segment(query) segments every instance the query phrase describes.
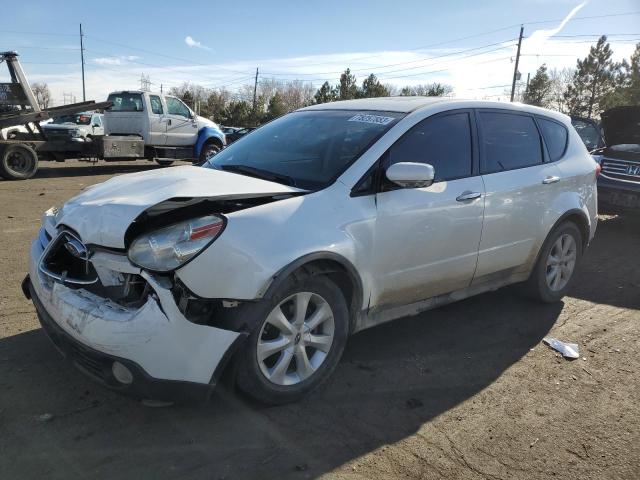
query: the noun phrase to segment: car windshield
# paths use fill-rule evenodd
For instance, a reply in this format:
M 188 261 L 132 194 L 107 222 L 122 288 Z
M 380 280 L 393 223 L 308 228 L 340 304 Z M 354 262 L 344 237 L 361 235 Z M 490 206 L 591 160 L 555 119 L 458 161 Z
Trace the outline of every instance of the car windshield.
M 244 136 L 206 162 L 203 167 L 232 171 L 243 174 L 263 178 L 309 190 L 319 190 L 329 185 L 343 172 L 375 141 L 379 138 L 404 115 L 395 112 L 327 110 L 295 112 L 284 116 Z
M 91 115 L 83 114 L 79 114 L 75 115 L 68 115 L 55 118 L 52 123 L 55 124 L 66 124 L 89 125 L 91 121 Z
M 593 150 L 602 146 L 602 139 L 600 133 L 595 125 L 589 122 L 577 119 L 572 119 L 572 123 L 575 129 L 581 138 L 583 142 L 589 151 Z

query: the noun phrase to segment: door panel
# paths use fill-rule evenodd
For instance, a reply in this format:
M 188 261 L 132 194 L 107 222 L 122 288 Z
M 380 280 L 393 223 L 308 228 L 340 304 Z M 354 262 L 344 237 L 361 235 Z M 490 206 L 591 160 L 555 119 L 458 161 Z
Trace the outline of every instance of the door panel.
M 543 218 L 557 192 L 561 174 L 556 164 L 548 162 L 547 154 L 534 117 L 528 113 L 493 109 L 489 110 L 479 110 L 477 116 L 480 136 L 481 171 L 486 191 L 483 233 L 478 256 L 478 266 L 473 284 L 528 271 L 544 238 Z
M 165 145 L 167 140 L 166 130 L 167 128 L 167 118 L 165 118 L 165 107 L 162 102 L 160 96 L 156 95 L 149 95 L 150 106 L 149 111 L 149 123 L 150 129 L 149 134 L 150 144 L 156 146 L 161 145 Z
M 376 289 L 373 293 L 371 305 L 403 304 L 414 302 L 469 286 L 474 274 L 482 228 L 484 203 L 483 197 L 464 201 L 455 200 L 462 194 L 470 192 L 485 193 L 481 177 L 472 177 L 458 180 L 438 182 L 427 188 L 394 190 L 378 194 L 377 203 L 378 209 L 374 239 Z
M 377 215 L 374 234 L 374 263 L 375 279 L 371 305 L 376 306 L 411 303 L 467 287 L 471 283 L 477 263 L 477 254 L 482 228 L 484 201 L 484 186 L 480 176 L 474 175 L 477 170 L 477 152 L 472 111 L 468 110 L 452 110 L 422 119 L 389 148 L 381 160 L 382 179 L 377 198 Z M 434 168 L 435 180 L 431 186 L 424 188 L 399 188 L 384 178 L 384 172 L 388 166 L 400 162 L 416 162 L 428 164 Z
M 197 123 L 195 119 L 189 118 L 190 111 L 183 102 L 173 97 L 165 97 L 167 108 L 167 112 L 165 116 L 167 120 L 166 132 L 167 138 L 167 145 L 172 146 L 181 146 L 194 145 L 197 137 Z
M 542 165 L 491 174 L 483 176 L 486 191 L 484 221 L 484 225 L 478 260 L 478 266 L 474 283 L 481 283 L 488 276 L 501 271 L 505 276 L 517 271 L 526 270 L 534 259 L 540 245 L 540 240 L 544 235 L 544 226 L 542 222 L 545 210 L 550 204 L 549 199 L 557 194 L 559 183 L 542 184 L 546 178 L 559 177 L 561 174 L 556 164 L 548 163 Z

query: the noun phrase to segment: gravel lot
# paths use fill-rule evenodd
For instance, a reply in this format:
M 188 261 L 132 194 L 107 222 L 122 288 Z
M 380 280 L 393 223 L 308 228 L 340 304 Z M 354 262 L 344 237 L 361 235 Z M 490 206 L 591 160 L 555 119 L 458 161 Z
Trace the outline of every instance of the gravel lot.
M 32 304 L 23 297 L 19 285 L 26 272 L 28 247 L 39 226 L 42 211 L 71 197 L 84 187 L 122 173 L 158 168 L 147 162 L 93 165 L 69 160 L 66 164 L 45 163 L 35 179 L 21 182 L 0 181 L 0 273 L 0 479 L 147 478 L 229 479 L 246 478 L 331 478 L 348 479 L 417 478 L 522 479 L 574 478 L 587 479 L 640 479 L 640 219 L 616 217 L 602 218 L 571 295 L 557 305 L 538 305 L 522 298 L 511 287 L 354 335 L 333 378 L 308 400 L 288 406 L 265 408 L 222 388 L 208 405 L 150 408 L 97 387 L 64 362 L 39 328 Z M 580 344 L 581 359 L 568 362 L 540 342 L 549 333 L 558 338 Z

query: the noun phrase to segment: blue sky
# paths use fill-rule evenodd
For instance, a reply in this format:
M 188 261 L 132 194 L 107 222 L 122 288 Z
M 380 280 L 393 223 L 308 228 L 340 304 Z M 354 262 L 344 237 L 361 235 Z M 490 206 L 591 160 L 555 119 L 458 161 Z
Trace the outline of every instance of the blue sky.
M 371 71 L 384 81 L 399 86 L 440 80 L 454 85 L 456 95 L 469 97 L 500 96 L 509 80 L 519 23 L 525 22 L 525 39 L 521 70 L 525 76 L 543 62 L 552 67 L 574 66 L 577 56 L 584 56 L 596 35 L 609 34 L 617 57 L 628 56 L 640 38 L 640 2 L 636 0 L 593 0 L 586 2 L 563 0 L 496 1 L 333 1 L 316 2 L 286 1 L 201 2 L 117 1 L 40 1 L 12 2 L 10 10 L 3 8 L 3 20 L 0 24 L 0 50 L 17 50 L 31 81 L 45 81 L 51 86 L 55 103 L 61 103 L 63 91 L 81 96 L 77 27 L 81 21 L 86 34 L 87 98 L 103 99 L 110 90 L 139 87 L 141 74 L 149 75 L 153 88 L 173 86 L 188 81 L 211 87 L 224 86 L 233 92 L 250 82 L 257 66 L 268 77 L 305 80 L 319 86 L 325 79 L 335 82 L 339 71 L 350 65 L 360 80 Z M 639 14 L 604 17 L 629 11 Z M 567 20 L 559 31 L 562 18 Z

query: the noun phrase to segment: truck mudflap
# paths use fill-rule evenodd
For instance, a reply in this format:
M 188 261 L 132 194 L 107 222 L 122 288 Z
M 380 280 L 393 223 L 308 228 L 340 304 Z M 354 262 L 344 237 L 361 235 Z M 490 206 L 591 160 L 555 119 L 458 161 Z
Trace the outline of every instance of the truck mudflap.
M 102 157 L 106 159 L 124 158 L 128 159 L 135 158 L 144 158 L 144 153 L 145 149 L 144 145 L 144 141 L 141 137 L 135 136 L 104 136 L 102 142 Z

